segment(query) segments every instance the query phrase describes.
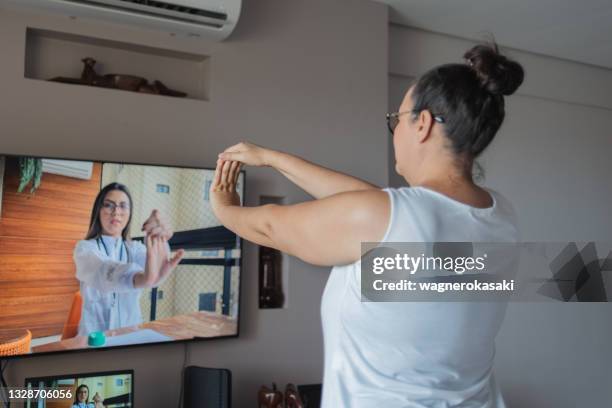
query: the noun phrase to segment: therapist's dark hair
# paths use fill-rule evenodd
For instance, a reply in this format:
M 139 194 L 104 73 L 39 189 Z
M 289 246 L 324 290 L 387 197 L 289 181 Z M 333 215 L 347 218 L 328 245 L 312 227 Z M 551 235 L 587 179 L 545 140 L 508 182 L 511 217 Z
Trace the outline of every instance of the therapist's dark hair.
M 82 384 L 78 386 L 75 392 L 75 399 L 74 404 L 77 405 L 79 404 L 78 395 L 80 390 L 83 388 L 87 389 L 87 398 L 85 402 L 86 403 L 90 402 L 89 401 L 89 389 L 87 385 L 86 384 Z
M 95 200 L 91 215 L 89 229 L 85 238 L 86 240 L 99 238 L 102 234 L 103 230 L 100 220 L 100 212 L 103 207 L 104 200 L 109 192 L 117 190 L 121 191 L 127 195 L 129 202 L 130 209 L 128 221 L 122 232 L 122 238 L 127 241 L 131 239 L 129 233 L 132 217 L 133 202 L 131 194 L 126 186 L 120 183 L 111 183 L 104 187 L 98 194 Z
M 450 143 L 450 147 L 457 156 L 471 160 L 476 157 L 490 144 L 505 118 L 504 96 L 513 94 L 522 83 L 524 78 L 524 70 L 520 64 L 500 54 L 497 44 L 476 45 L 464 54 L 465 64 L 447 64 L 436 67 L 423 74 L 415 83 L 411 95 L 414 106 L 414 115 L 426 109 L 433 115 L 440 116 L 444 119 L 444 131 Z

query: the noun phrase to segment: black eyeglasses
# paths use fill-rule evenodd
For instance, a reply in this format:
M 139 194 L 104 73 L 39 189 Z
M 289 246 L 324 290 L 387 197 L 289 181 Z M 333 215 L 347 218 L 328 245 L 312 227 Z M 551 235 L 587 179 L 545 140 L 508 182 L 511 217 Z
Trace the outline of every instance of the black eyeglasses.
M 409 113 L 417 114 L 421 112 L 417 110 L 411 110 L 407 111 L 390 113 L 387 113 L 386 116 L 388 128 L 391 134 L 393 135 L 396 127 L 399 123 L 399 116 Z M 442 124 L 446 122 L 441 115 L 433 115 L 433 119 L 437 122 Z
M 130 211 L 130 207 L 129 203 L 125 202 L 120 202 L 122 203 L 117 204 L 111 201 L 104 201 L 102 205 L 102 208 L 106 211 L 111 214 L 117 210 L 121 210 L 122 213 L 126 213 L 126 212 Z

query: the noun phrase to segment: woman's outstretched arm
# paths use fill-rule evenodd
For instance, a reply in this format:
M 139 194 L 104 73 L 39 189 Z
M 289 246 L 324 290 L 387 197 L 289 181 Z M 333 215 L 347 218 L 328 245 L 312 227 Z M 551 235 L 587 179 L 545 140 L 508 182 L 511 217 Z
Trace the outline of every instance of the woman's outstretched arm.
M 243 142 L 230 147 L 220 154 L 219 158 L 223 160 L 238 161 L 248 165 L 257 166 L 268 166 L 277 170 L 295 184 L 317 199 L 328 197 L 335 194 L 352 191 L 379 189 L 377 186 L 357 178 L 312 163 L 293 155 L 265 148 L 247 142 Z
M 270 205 L 255 207 L 241 207 L 235 187 L 240 168 L 240 163 L 219 160 L 214 181 L 211 187 L 211 203 L 216 216 L 226 227 L 245 239 L 258 244 L 275 248 L 313 264 L 326 266 L 348 264 L 361 258 L 361 242 L 376 242 L 382 239 L 389 223 L 390 207 L 388 195 L 384 191 L 374 189 L 341 193 L 318 200 L 288 206 Z

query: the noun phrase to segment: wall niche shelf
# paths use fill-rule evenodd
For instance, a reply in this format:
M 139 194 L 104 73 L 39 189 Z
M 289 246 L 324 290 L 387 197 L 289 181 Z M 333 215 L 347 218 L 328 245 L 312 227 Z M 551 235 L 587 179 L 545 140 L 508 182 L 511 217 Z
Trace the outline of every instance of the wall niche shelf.
M 26 32 L 26 46 L 24 72 L 25 79 L 46 80 L 57 77 L 80 78 L 83 70 L 83 58 L 90 57 L 96 60 L 95 69 L 98 75 L 115 74 L 131 75 L 146 78 L 151 85 L 156 80 L 171 89 L 187 93 L 187 98 L 204 101 L 209 101 L 210 77 L 210 56 L 189 53 L 73 34 L 33 28 L 28 28 Z M 131 92 L 119 89 L 111 89 L 117 92 Z M 149 97 L 157 97 L 161 95 L 145 95 Z M 67 84 L 66 86 L 88 86 Z

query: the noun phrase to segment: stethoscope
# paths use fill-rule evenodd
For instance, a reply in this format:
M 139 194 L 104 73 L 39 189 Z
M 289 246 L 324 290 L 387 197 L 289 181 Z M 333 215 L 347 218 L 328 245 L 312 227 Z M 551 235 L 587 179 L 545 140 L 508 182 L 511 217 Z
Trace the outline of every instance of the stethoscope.
M 126 245 L 125 240 L 122 239 L 120 252 L 119 257 L 119 263 L 123 260 L 124 249 L 126 256 L 128 264 L 130 261 L 130 254 L 128 250 Z M 110 259 L 111 255 L 110 252 L 104 241 L 100 236 L 96 240 L 99 250 L 101 250 L 101 246 L 103 247 L 105 252 Z M 113 299 L 110 307 L 115 307 L 117 300 L 117 293 L 113 291 Z

